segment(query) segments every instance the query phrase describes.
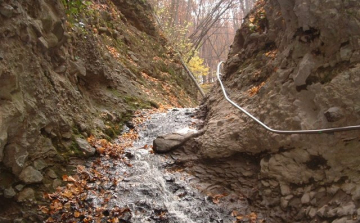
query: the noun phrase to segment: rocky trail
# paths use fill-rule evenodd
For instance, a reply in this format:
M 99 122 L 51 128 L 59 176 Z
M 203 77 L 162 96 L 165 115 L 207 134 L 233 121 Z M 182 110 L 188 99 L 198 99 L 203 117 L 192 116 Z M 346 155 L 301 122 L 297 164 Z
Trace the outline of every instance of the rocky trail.
M 51 206 L 40 206 L 40 211 L 49 216 L 45 222 L 185 222 L 238 222 L 259 222 L 255 213 L 248 216 L 240 215 L 241 211 L 247 208 L 246 200 L 230 201 L 225 198 L 229 193 L 209 194 L 203 194 L 200 189 L 201 180 L 195 175 L 190 174 L 177 164 L 176 152 L 171 155 L 154 154 L 152 148 L 153 140 L 158 136 L 176 132 L 182 135 L 196 132 L 196 126 L 202 122 L 194 117 L 197 109 L 170 109 L 166 112 L 144 110 L 136 113 L 135 118 L 127 124 L 122 135 L 112 143 L 105 140 L 98 140 L 92 137 L 87 140 L 95 147 L 100 156 L 88 162 L 84 165 L 79 165 L 75 162 L 77 173 L 71 176 L 64 175 L 63 180 L 67 182 L 66 186 L 57 188 L 56 192 L 44 195 L 51 200 Z

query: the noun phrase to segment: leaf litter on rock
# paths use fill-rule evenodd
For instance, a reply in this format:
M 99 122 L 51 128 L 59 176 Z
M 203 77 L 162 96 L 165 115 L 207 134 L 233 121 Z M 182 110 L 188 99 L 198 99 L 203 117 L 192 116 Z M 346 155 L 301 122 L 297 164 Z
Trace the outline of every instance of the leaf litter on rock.
M 44 198 L 51 201 L 49 206 L 39 206 L 39 211 L 49 216 L 45 221 L 46 223 L 59 222 L 111 222 L 115 223 L 120 221 L 124 215 L 131 214 L 130 208 L 113 206 L 110 210 L 107 205 L 108 201 L 115 195 L 105 189 L 110 186 L 116 187 L 126 176 L 126 172 L 123 176 L 112 176 L 108 169 L 112 168 L 110 163 L 104 163 L 99 157 L 90 163 L 89 167 L 78 165 L 76 169 L 76 174 L 72 176 L 63 175 L 62 180 L 67 183 L 65 186 L 58 187 L 54 193 L 45 193 Z M 123 155 L 126 148 L 132 147 L 134 141 L 139 138 L 136 130 L 132 129 L 118 137 L 119 143 L 112 143 L 105 139 L 98 139 L 91 135 L 87 140 L 92 146 L 96 148 L 97 153 L 100 157 L 104 157 L 108 160 L 115 159 L 130 167 L 132 166 L 128 158 Z M 133 122 L 136 127 L 147 120 L 151 114 L 163 112 L 170 108 L 165 106 L 160 106 L 160 108 L 144 111 L 139 111 L 135 113 L 136 116 Z M 98 198 L 102 198 L 102 202 L 101 206 L 95 206 L 92 202 L 92 195 Z M 144 148 L 151 148 L 152 146 L 145 145 Z

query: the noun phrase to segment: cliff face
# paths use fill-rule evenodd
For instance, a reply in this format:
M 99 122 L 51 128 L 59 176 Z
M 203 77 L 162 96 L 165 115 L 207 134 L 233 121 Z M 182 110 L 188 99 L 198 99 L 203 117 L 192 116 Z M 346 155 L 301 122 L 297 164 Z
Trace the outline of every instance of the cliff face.
M 335 0 L 325 1 L 297 0 L 269 0 L 259 1 L 256 8 L 247 18 L 241 29 L 237 33 L 223 71 L 223 79 L 230 98 L 272 128 L 284 130 L 313 129 L 336 127 L 360 124 L 360 94 L 359 90 L 360 78 L 360 2 L 355 0 L 339 1 Z M 224 98 L 218 84 L 208 97 L 204 105 L 206 111 L 205 134 L 199 138 L 199 154 L 206 158 L 217 158 L 230 157 L 235 154 L 246 154 L 260 160 L 258 164 L 260 169 L 254 177 L 259 179 L 259 206 L 273 209 L 269 214 L 275 222 L 312 222 L 316 220 L 320 222 L 355 222 L 359 213 L 360 181 L 358 158 L 360 154 L 360 142 L 359 131 L 342 132 L 331 134 L 305 135 L 281 135 L 270 133 L 228 103 Z
M 184 106 L 193 106 L 197 94 L 192 85 L 185 75 L 179 62 L 159 32 L 153 20 L 150 6 L 142 0 L 90 1 L 85 4 L 80 1 L 63 1 L 41 0 L 18 1 L 6 0 L 0 2 L 0 172 L 0 183 L 1 207 L 8 202 L 2 198 L 14 198 L 18 201 L 34 200 L 41 197 L 42 183 L 50 190 L 58 185 L 60 176 L 66 171 L 66 163 L 72 157 L 82 157 L 94 154 L 94 150 L 90 148 L 85 139 L 91 135 L 107 138 L 115 137 L 121 130 L 123 125 L 131 116 L 134 109 L 156 107 L 161 105 Z M 34 188 L 41 189 L 34 192 Z M 61 2 L 67 3 L 64 7 Z

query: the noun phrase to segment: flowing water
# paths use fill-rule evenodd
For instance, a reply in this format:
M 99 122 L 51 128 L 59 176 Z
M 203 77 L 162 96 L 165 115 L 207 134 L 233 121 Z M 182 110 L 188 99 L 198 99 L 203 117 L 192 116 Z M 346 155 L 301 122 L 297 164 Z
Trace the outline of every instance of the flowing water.
M 174 162 L 171 158 L 165 155 L 151 154 L 149 147 L 157 136 L 175 132 L 182 132 L 197 131 L 192 126 L 197 120 L 192 117 L 196 109 L 173 109 L 166 113 L 154 114 L 146 121 L 136 128 L 140 138 L 134 143 L 132 148 L 127 148 L 125 154 L 130 165 L 120 161 L 102 157 L 103 167 L 98 168 L 107 168 L 107 173 L 119 181 L 116 185 L 109 183 L 102 186 L 105 192 L 105 196 L 100 197 L 96 195 L 87 197 L 91 200 L 93 207 L 106 205 L 108 211 L 117 207 L 127 207 L 129 211 L 127 215 L 123 216 L 120 222 L 177 222 L 181 223 L 204 222 L 233 222 L 234 218 L 231 215 L 231 210 L 225 210 L 217 205 L 208 197 L 190 186 L 189 182 L 192 178 L 192 176 L 182 171 L 170 171 L 166 168 Z

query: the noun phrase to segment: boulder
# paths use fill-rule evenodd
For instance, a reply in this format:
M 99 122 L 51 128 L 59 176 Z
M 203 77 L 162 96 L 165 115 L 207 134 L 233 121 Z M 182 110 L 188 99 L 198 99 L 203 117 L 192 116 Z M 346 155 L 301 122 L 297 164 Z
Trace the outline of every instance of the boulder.
M 153 142 L 153 150 L 158 153 L 164 153 L 176 148 L 183 144 L 186 138 L 186 136 L 181 134 L 175 133 L 171 133 L 169 134 L 157 137 Z
M 198 132 L 191 132 L 186 134 L 178 133 L 172 133 L 165 135 L 157 137 L 153 142 L 153 148 L 154 152 L 161 153 L 165 153 L 177 148 L 184 144 L 187 141 L 191 138 L 195 137 L 202 133 Z
M 19 178 L 22 181 L 27 184 L 38 183 L 42 182 L 43 178 L 43 175 L 37 170 L 33 167 L 32 166 L 28 166 L 20 173 Z

